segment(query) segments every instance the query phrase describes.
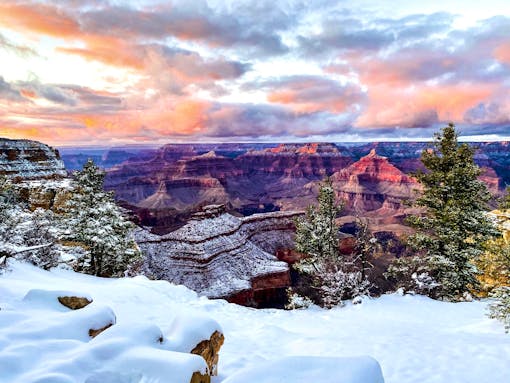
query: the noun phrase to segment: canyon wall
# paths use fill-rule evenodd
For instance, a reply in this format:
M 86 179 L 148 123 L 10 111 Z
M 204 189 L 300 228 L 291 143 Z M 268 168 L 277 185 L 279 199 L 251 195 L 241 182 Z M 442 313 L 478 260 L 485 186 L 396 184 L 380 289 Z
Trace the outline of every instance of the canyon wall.
M 296 212 L 280 212 L 256 214 L 249 217 L 239 218 L 225 212 L 222 205 L 206 206 L 203 211 L 195 215 L 186 225 L 175 231 L 165 235 L 159 236 L 141 229 L 136 233 L 136 240 L 145 257 L 143 268 L 146 274 L 178 284 L 182 284 L 210 298 L 225 298 L 235 302 L 247 305 L 264 305 L 264 301 L 259 299 L 263 294 L 269 306 L 271 298 L 282 294 L 284 289 L 290 285 L 288 264 L 277 259 L 275 254 L 278 250 L 293 249 L 294 219 L 303 213 Z

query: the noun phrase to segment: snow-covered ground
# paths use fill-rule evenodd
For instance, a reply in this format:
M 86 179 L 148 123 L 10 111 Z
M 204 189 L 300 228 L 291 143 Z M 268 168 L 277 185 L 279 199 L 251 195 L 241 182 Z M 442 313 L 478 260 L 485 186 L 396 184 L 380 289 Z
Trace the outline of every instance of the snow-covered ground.
M 45 340 L 36 328 L 21 328 L 22 324 L 41 322 L 41 327 L 55 312 L 46 313 L 37 307 L 38 294 L 31 297 L 31 302 L 22 302 L 26 293 L 33 289 L 79 291 L 93 298 L 95 307 L 107 319 L 110 313 L 104 306 L 110 307 L 115 314 L 118 328 L 133 329 L 133 334 L 157 333 L 156 326 L 165 334 L 172 332 L 172 323 L 177 316 L 208 316 L 215 319 L 221 326 L 225 335 L 225 343 L 220 351 L 219 375 L 212 380 L 216 383 L 237 376 L 252 376 L 259 366 L 272 366 L 272 370 L 281 372 L 288 368 L 289 376 L 296 376 L 295 368 L 308 359 L 292 358 L 284 360 L 280 367 L 273 364 L 275 359 L 287 356 L 309 356 L 348 357 L 367 355 L 379 360 L 386 383 L 426 382 L 469 383 L 510 383 L 510 335 L 505 334 L 501 324 L 485 316 L 486 302 L 458 303 L 443 303 L 419 296 L 387 295 L 377 299 L 366 300 L 361 304 L 326 310 L 314 307 L 304 310 L 287 311 L 277 310 L 258 310 L 242 307 L 219 300 L 208 300 L 181 286 L 175 286 L 163 281 L 150 281 L 142 277 L 127 279 L 102 279 L 62 270 L 46 272 L 25 264 L 13 263 L 13 271 L 0 276 L 0 382 L 12 382 L 31 371 L 43 371 L 48 366 L 69 358 L 68 348 L 57 342 L 47 350 L 39 350 L 37 344 Z M 12 372 L 17 363 L 23 363 L 19 372 Z M 332 366 L 326 359 L 316 365 Z M 103 383 L 111 382 L 104 376 Z M 66 351 L 59 352 L 57 345 Z M 336 376 L 333 372 L 324 376 Z

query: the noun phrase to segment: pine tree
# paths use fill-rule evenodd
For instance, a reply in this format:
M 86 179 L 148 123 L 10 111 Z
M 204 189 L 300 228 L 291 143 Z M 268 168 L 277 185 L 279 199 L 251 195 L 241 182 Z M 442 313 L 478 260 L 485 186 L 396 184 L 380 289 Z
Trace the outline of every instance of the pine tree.
M 309 256 L 300 263 L 300 267 L 304 270 L 309 270 L 316 269 L 318 260 L 338 260 L 338 232 L 339 228 L 336 224 L 336 217 L 343 208 L 343 204 L 338 204 L 336 200 L 335 193 L 330 179 L 326 177 L 326 180 L 320 185 L 318 197 L 318 206 L 310 205 L 307 209 L 305 217 L 296 221 L 296 250 Z
M 416 205 L 424 210 L 424 214 L 410 217 L 409 222 L 417 229 L 417 233 L 410 237 L 409 243 L 413 249 L 421 253 L 425 258 L 422 262 L 411 261 L 420 265 L 427 264 L 420 276 L 435 288 L 430 289 L 430 295 L 443 299 L 460 300 L 477 286 L 477 270 L 473 263 L 483 252 L 486 241 L 498 235 L 496 228 L 486 215 L 488 208 L 487 204 L 491 197 L 484 183 L 478 179 L 480 170 L 473 160 L 475 150 L 467 144 L 458 144 L 458 134 L 453 124 L 449 125 L 436 134 L 433 146 L 422 153 L 421 160 L 427 171 L 417 173 L 416 177 L 423 187 L 422 195 L 416 200 Z
M 367 294 L 369 285 L 364 272 L 365 263 L 361 262 L 364 256 L 355 256 L 352 262 L 347 262 L 339 251 L 339 229 L 335 219 L 342 209 L 344 205 L 337 203 L 335 193 L 331 182 L 328 177 L 319 187 L 318 206 L 309 206 L 304 217 L 296 221 L 296 250 L 308 256 L 293 266 L 301 273 L 305 286 L 298 287 L 298 293 L 325 307 L 330 308 L 341 303 L 342 300 L 348 299 Z M 290 295 L 295 301 L 295 295 Z
M 60 260 L 59 253 L 56 247 L 56 238 L 53 229 L 55 222 L 54 216 L 52 212 L 44 209 L 37 209 L 33 212 L 20 200 L 18 191 L 13 183 L 5 177 L 0 177 L 0 265 L 5 266 L 7 258 L 14 258 L 22 261 L 29 262 L 39 267 L 46 269 L 57 266 Z
M 351 264 L 358 265 L 363 280 L 368 279 L 368 273 L 373 267 L 372 261 L 376 248 L 377 240 L 370 231 L 367 223 L 358 218 L 356 224 L 357 228 L 356 233 L 356 240 L 354 248 L 353 257 Z
M 133 228 L 132 224 L 124 218 L 113 198 L 113 193 L 103 191 L 104 174 L 90 159 L 84 166 L 82 171 L 74 173 L 76 190 L 67 203 L 62 223 L 67 227 L 64 233 L 64 238 L 72 243 L 76 243 L 85 248 L 86 253 L 77 260 L 74 265 L 75 270 L 99 276 L 122 276 L 129 266 L 139 255 L 136 245 L 130 234 Z
M 484 292 L 488 292 L 490 297 L 495 299 L 489 306 L 489 317 L 500 320 L 504 324 L 506 332 L 510 332 L 510 237 L 507 230 L 503 226 L 505 221 L 501 220 L 500 225 L 504 236 L 488 242 L 486 251 L 480 259 L 478 265 L 483 273 L 479 278 L 484 289 Z M 510 191 L 508 187 L 506 198 L 501 201 L 500 210 L 506 210 L 510 208 Z
M 504 197 L 501 199 L 499 208 L 502 210 L 509 210 L 510 208 L 510 186 L 507 186 L 506 189 Z

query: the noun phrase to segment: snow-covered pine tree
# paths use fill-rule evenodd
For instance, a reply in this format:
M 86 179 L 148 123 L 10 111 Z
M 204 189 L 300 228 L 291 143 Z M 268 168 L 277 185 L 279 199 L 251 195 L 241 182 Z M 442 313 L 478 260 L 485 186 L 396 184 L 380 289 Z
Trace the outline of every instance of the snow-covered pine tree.
M 296 221 L 296 250 L 308 256 L 293 266 L 301 273 L 303 283 L 297 289 L 298 294 L 310 299 L 315 303 L 330 308 L 339 304 L 344 300 L 367 294 L 369 283 L 362 270 L 365 265 L 358 262 L 362 257 L 355 257 L 356 262 L 347 263 L 339 251 L 339 229 L 335 219 L 342 209 L 344 205 L 337 203 L 335 193 L 331 182 L 329 177 L 320 185 L 318 197 L 318 206 L 309 206 L 304 217 Z
M 486 250 L 480 259 L 477 264 L 482 273 L 479 277 L 482 287 L 482 292 L 487 292 L 489 296 L 495 299 L 489 306 L 489 317 L 500 320 L 505 326 L 505 331 L 510 333 L 510 239 L 505 235 L 488 242 Z M 504 199 L 501 200 L 499 208 L 504 211 L 510 210 L 510 188 L 507 188 L 507 193 Z
M 7 258 L 13 258 L 31 263 L 39 267 L 46 269 L 57 266 L 59 262 L 59 254 L 56 248 L 56 238 L 53 229 L 55 225 L 55 220 L 52 212 L 44 209 L 37 209 L 31 212 L 20 199 L 15 186 L 5 177 L 0 177 L 0 264 L 5 266 Z
M 488 207 L 487 203 L 491 197 L 485 184 L 479 180 L 480 170 L 473 160 L 475 150 L 467 144 L 458 144 L 458 134 L 453 124 L 450 124 L 435 135 L 433 146 L 422 153 L 421 160 L 427 170 L 416 174 L 417 179 L 423 185 L 423 192 L 416 202 L 416 206 L 424 209 L 424 214 L 410 217 L 409 221 L 417 230 L 416 234 L 409 238 L 409 245 L 426 258 L 422 261 L 410 260 L 410 263 L 419 264 L 423 271 L 417 274 L 411 270 L 409 274 L 434 287 L 429 290 L 429 295 L 438 298 L 452 300 L 462 300 L 478 283 L 476 276 L 477 270 L 473 263 L 483 252 L 485 242 L 498 235 L 496 228 L 486 214 Z M 403 259 L 399 263 L 406 263 Z
M 367 280 L 369 271 L 373 268 L 372 260 L 377 246 L 377 240 L 370 231 L 367 223 L 358 218 L 356 224 L 357 227 L 355 236 L 356 240 L 353 255 L 353 259 L 349 262 L 361 272 L 361 276 L 362 280 Z
M 326 178 L 319 188 L 318 200 L 318 206 L 310 205 L 307 209 L 304 217 L 296 221 L 296 250 L 309 256 L 302 260 L 298 266 L 303 272 L 310 272 L 316 269 L 318 260 L 330 260 L 336 263 L 343 261 L 338 254 L 338 227 L 336 223 L 336 217 L 343 208 L 343 203 L 337 203 L 335 193 L 330 179 Z
M 103 191 L 104 178 L 105 174 L 96 166 L 92 160 L 88 160 L 81 171 L 74 173 L 75 190 L 71 198 L 67 201 L 62 222 L 65 226 L 64 238 L 68 241 L 82 245 L 87 252 L 79 257 L 73 265 L 74 270 L 100 276 L 121 276 L 128 268 L 130 264 L 138 258 L 139 252 L 131 234 L 134 225 L 125 219 L 113 198 L 113 193 Z
M 495 298 L 495 301 L 489 305 L 489 317 L 500 321 L 504 324 L 506 332 L 510 332 L 510 286 L 502 286 L 497 288 L 491 293 L 491 297 Z
M 505 210 L 510 209 L 510 186 L 507 186 L 506 188 L 504 197 L 501 199 L 500 204 L 500 209 Z

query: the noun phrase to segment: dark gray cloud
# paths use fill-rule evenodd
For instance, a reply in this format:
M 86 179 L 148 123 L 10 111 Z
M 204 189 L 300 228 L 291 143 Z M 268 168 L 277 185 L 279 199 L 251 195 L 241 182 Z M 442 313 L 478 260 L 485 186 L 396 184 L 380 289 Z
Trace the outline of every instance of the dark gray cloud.
M 371 51 L 375 52 L 389 47 L 393 45 L 406 44 L 414 40 L 419 41 L 449 30 L 453 19 L 452 15 L 445 13 L 439 13 L 428 15 L 414 15 L 396 19 L 369 19 L 365 20 L 359 16 L 353 16 L 350 12 L 333 12 L 324 19 L 321 25 L 321 32 L 313 35 L 303 35 L 298 38 L 302 54 L 307 56 L 312 55 L 316 57 L 335 56 L 345 51 L 351 50 L 360 51 Z
M 493 125 L 504 125 L 508 126 L 506 133 L 510 135 L 510 107 L 508 100 L 491 101 L 481 103 L 466 111 L 464 118 L 465 122 L 474 125 L 484 125 L 488 124 Z
M 190 2 L 173 2 L 153 8 L 136 9 L 126 6 L 106 6 L 102 8 L 85 11 L 79 15 L 79 19 L 83 29 L 99 33 L 121 37 L 146 39 L 151 38 L 159 39 L 173 37 L 183 40 L 197 41 L 215 47 L 244 49 L 250 52 L 267 55 L 280 54 L 288 51 L 278 32 L 289 28 L 292 22 L 292 17 L 285 12 L 277 3 L 264 2 L 248 4 L 234 2 L 229 7 L 213 8 L 205 1 L 197 0 Z
M 23 101 L 25 100 L 20 93 L 19 90 L 15 89 L 10 83 L 6 82 L 2 75 L 1 77 L 0 75 L 0 98 L 5 100 L 14 101 Z
M 89 105 L 100 105 L 108 107 L 117 107 L 121 105 L 122 99 L 117 96 L 103 94 L 99 94 L 88 88 L 83 87 L 75 85 L 62 84 L 57 86 L 72 94 L 83 103 Z
M 27 81 L 17 82 L 16 85 L 19 89 L 33 93 L 37 96 L 35 97 L 43 98 L 49 101 L 59 104 L 70 106 L 74 106 L 77 104 L 77 100 L 71 92 L 56 85 L 48 84 L 44 84 L 35 79 L 31 81 Z
M 238 139 L 246 138 L 253 139 L 259 137 L 282 137 L 289 136 L 305 138 L 309 136 L 345 133 L 353 131 L 352 124 L 357 115 L 350 113 L 339 114 L 326 112 L 296 113 L 286 107 L 269 104 L 221 104 L 217 103 L 207 114 L 207 131 L 201 132 L 202 136 L 228 139 L 234 137 Z
M 226 59 L 221 57 L 217 58 L 210 58 L 206 59 L 197 53 L 192 51 L 171 47 L 161 44 L 147 44 L 133 48 L 139 50 L 143 56 L 145 70 L 149 75 L 149 80 L 150 86 L 164 93 L 181 94 L 186 93 L 187 87 L 191 85 L 203 89 L 215 89 L 217 81 L 233 79 L 240 77 L 250 69 L 250 65 L 236 61 Z

